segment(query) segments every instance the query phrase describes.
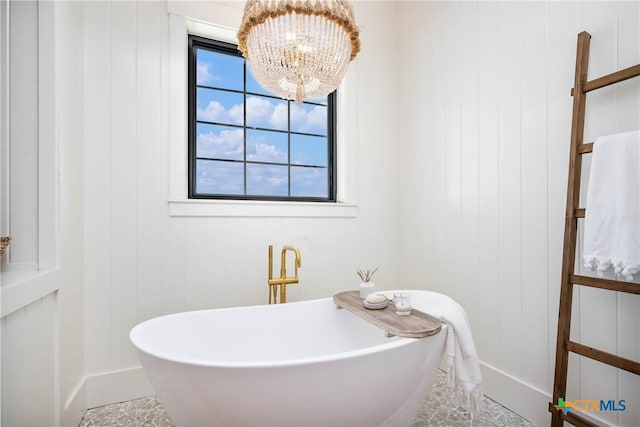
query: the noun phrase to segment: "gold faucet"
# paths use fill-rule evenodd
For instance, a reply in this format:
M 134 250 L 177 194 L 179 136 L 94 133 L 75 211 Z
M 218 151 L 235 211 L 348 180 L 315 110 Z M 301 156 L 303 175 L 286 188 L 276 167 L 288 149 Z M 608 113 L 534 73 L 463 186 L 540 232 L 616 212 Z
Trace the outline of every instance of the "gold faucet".
M 301 255 L 299 249 L 291 246 L 283 246 L 281 253 L 281 259 L 280 278 L 273 278 L 273 246 L 269 245 L 268 279 L 269 291 L 269 304 L 277 303 L 278 288 L 280 288 L 280 303 L 286 303 L 286 285 L 299 283 L 298 274 L 298 270 L 301 266 Z M 295 269 L 293 277 L 287 277 L 286 268 L 286 257 L 287 251 L 292 251 L 295 255 Z

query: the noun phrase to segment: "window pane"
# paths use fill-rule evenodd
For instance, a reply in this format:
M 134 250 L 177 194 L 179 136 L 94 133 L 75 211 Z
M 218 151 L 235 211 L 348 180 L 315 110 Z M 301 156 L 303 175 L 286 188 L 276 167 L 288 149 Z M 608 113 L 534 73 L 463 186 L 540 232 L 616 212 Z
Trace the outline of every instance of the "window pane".
M 216 123 L 242 125 L 244 112 L 243 102 L 243 94 L 211 89 L 198 88 L 196 104 L 197 108 L 197 120 Z
M 197 84 L 202 85 L 213 86 L 228 89 L 243 90 L 243 79 L 244 59 L 241 57 L 236 57 L 226 54 L 218 53 L 203 49 L 197 49 L 197 71 L 196 69 Z
M 288 159 L 288 139 L 286 133 L 269 131 L 251 130 L 247 128 L 247 160 L 251 161 L 255 161 L 279 163 L 287 163 Z
M 244 194 L 244 168 L 242 163 L 202 160 L 197 160 L 196 165 L 196 193 L 205 194 Z
M 328 197 L 328 185 L 327 168 L 321 168 L 301 167 L 291 166 L 291 195 L 300 197 L 304 196 L 309 197 Z
M 248 62 L 232 44 L 189 35 L 189 93 L 194 95 L 189 108 L 189 171 L 189 197 L 198 198 L 284 199 L 301 200 L 316 198 L 333 201 L 335 184 L 333 122 L 328 113 L 334 109 L 335 95 L 306 101 L 299 107 L 293 101 L 281 99 L 259 85 L 253 75 Z
M 303 103 L 302 105 L 298 106 L 294 103 L 291 103 L 291 131 L 294 132 L 310 133 L 323 135 L 327 135 L 327 108 L 328 107 Z
M 251 66 L 248 66 L 246 76 L 246 88 L 247 92 L 251 92 L 254 93 L 267 95 L 274 96 L 272 92 L 268 90 L 263 88 L 255 79 L 251 70 Z
M 247 163 L 247 194 L 253 195 L 270 196 L 288 196 L 288 170 L 287 166 L 252 164 Z
M 305 102 L 313 103 L 318 104 L 327 105 L 328 103 L 328 97 L 323 97 L 325 98 L 306 99 L 305 98 Z
M 291 137 L 291 163 L 298 165 L 328 166 L 328 154 L 327 137 L 321 137 L 292 134 Z
M 220 126 L 198 123 L 196 131 L 196 156 L 200 158 L 204 157 L 215 159 L 244 160 L 244 152 L 243 129 L 225 126 Z
M 257 96 L 247 96 L 246 105 L 247 127 L 257 127 L 278 130 L 288 130 L 288 116 L 287 101 Z

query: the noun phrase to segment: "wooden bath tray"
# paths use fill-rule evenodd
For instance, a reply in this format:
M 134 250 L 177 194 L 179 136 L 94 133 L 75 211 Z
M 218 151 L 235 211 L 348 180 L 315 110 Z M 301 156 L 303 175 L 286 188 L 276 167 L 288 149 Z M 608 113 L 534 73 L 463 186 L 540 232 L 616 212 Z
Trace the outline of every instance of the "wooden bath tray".
M 392 302 L 386 308 L 376 310 L 368 309 L 363 306 L 363 301 L 359 295 L 359 291 L 346 291 L 333 295 L 334 302 L 339 309 L 343 308 L 364 319 L 372 323 L 384 331 L 387 337 L 396 336 L 414 338 L 421 338 L 434 335 L 440 332 L 441 328 L 441 321 L 435 317 L 413 308 L 411 314 L 403 316 L 396 314 Z

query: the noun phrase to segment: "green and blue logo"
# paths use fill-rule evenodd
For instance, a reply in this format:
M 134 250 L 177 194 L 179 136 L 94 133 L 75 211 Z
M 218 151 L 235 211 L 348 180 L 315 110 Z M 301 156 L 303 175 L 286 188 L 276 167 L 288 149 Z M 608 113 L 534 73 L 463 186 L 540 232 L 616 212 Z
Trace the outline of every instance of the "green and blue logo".
M 594 412 L 617 411 L 626 411 L 626 400 L 596 400 L 582 399 L 570 401 L 565 401 L 564 398 L 559 398 L 557 404 L 553 407 L 559 411 L 563 411 L 566 416 L 570 411 L 583 412 Z

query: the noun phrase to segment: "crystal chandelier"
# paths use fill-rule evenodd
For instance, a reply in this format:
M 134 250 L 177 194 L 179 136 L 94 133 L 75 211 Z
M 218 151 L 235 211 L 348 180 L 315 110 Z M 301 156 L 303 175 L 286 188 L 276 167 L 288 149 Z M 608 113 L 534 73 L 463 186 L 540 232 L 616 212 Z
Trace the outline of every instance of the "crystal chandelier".
M 245 6 L 243 19 L 238 33 L 239 49 L 248 61 L 258 83 L 282 98 L 295 100 L 299 105 L 304 99 L 322 98 L 335 90 L 345 75 L 350 61 L 355 58 L 360 49 L 359 31 L 355 24 L 352 8 L 346 0 L 248 0 Z

